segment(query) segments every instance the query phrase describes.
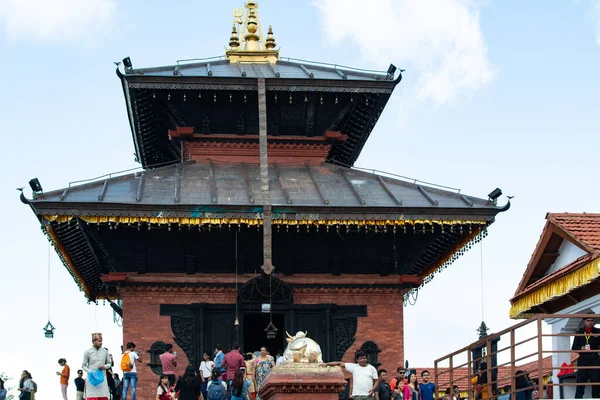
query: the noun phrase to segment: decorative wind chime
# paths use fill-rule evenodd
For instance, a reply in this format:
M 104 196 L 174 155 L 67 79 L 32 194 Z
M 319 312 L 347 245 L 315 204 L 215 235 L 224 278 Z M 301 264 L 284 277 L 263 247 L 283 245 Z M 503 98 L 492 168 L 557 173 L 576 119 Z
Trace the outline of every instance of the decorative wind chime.
M 48 307 L 48 321 L 45 327 L 43 328 L 45 337 L 49 339 L 51 339 L 54 337 L 54 333 L 55 327 L 51 324 L 50 319 L 50 268 L 51 246 L 49 242 L 48 249 L 48 290 L 47 288 L 48 297 L 47 301 Z

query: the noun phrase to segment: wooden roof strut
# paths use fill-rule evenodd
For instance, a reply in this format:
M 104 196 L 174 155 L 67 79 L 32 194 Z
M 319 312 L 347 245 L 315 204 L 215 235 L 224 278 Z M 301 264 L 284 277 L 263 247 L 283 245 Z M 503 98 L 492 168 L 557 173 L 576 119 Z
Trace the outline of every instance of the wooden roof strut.
M 244 181 L 246 188 L 249 202 L 253 205 L 255 200 L 254 198 L 251 186 L 250 187 L 250 182 L 247 164 L 243 163 L 242 164 L 242 168 Z
M 361 197 L 356 188 L 351 182 L 350 180 L 343 169 L 339 168 L 339 170 L 341 174 L 351 190 L 354 195 L 361 205 L 365 205 L 366 201 Z
M 382 187 L 393 201 L 399 206 L 403 205 L 402 204 L 402 201 L 396 197 L 396 196 L 387 185 L 381 176 L 375 176 Z
M 292 201 L 288 190 L 286 187 L 282 177 L 281 176 L 280 169 L 278 165 L 274 163 L 273 166 L 274 166 L 275 172 L 283 192 L 287 204 L 292 204 Z
M 209 158 L 208 162 L 210 181 L 211 195 L 211 199 L 212 203 L 216 203 L 218 199 L 217 190 L 216 178 L 214 169 L 214 165 L 212 161 Z
M 321 199 L 325 205 L 329 205 L 329 201 L 325 196 L 320 186 L 315 177 L 314 173 L 312 169 L 308 163 L 305 163 L 306 168 L 313 183 Z

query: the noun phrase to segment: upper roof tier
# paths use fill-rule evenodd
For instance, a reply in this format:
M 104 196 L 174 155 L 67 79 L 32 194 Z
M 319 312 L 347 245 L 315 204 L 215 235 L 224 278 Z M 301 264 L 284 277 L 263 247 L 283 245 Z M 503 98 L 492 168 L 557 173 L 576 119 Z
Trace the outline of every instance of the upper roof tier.
M 209 135 L 240 135 L 239 142 L 254 142 L 247 136 L 257 136 L 259 123 L 258 106 L 258 82 L 265 80 L 267 112 L 267 134 L 270 139 L 281 135 L 294 138 L 300 147 L 308 140 L 326 136 L 327 132 L 337 132 L 348 139 L 326 149 L 317 159 L 314 154 L 296 154 L 290 151 L 288 162 L 334 163 L 349 166 L 354 164 L 393 91 L 403 76 L 392 64 L 387 71 L 372 71 L 288 58 L 280 59 L 272 28 L 264 36 L 260 25 L 257 2 L 247 1 L 244 8 L 234 9 L 234 23 L 225 55 L 208 59 L 179 60 L 173 65 L 135 69 L 129 56 L 123 60 L 123 68 L 118 68 L 117 73 L 122 82 L 137 159 L 145 169 L 173 162 L 186 161 L 185 141 L 214 141 Z M 168 131 L 176 131 L 183 127 L 190 133 L 190 137 L 171 138 Z M 221 158 L 234 154 L 235 150 L 224 150 Z
M 305 79 L 337 81 L 363 81 L 367 82 L 394 81 L 394 76 L 384 71 L 358 69 L 350 67 L 291 58 L 283 58 L 276 63 L 268 62 L 247 62 L 243 61 L 232 63 L 224 55 L 210 58 L 202 59 L 181 60 L 173 65 L 144 68 L 126 69 L 125 74 L 129 76 L 141 76 L 166 77 L 178 76 L 185 77 L 241 78 L 290 79 L 307 80 Z M 337 91 L 348 91 L 341 88 Z M 328 90 L 335 91 L 335 87 Z

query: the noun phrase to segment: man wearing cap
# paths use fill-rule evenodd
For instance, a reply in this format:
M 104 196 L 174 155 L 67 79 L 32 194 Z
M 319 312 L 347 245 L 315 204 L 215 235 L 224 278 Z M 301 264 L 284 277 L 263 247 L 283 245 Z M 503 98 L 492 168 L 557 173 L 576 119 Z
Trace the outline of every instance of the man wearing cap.
M 579 357 L 577 363 L 578 367 L 595 367 L 592 369 L 587 369 L 577 368 L 576 383 L 585 383 L 589 380 L 592 384 L 597 383 L 592 388 L 592 398 L 600 398 L 600 386 L 597 385 L 600 383 L 600 358 L 598 354 L 600 342 L 600 329 L 594 328 L 595 322 L 593 316 L 584 317 L 584 327 L 576 331 L 575 333 L 583 336 L 575 336 L 571 350 L 582 351 L 594 350 L 591 352 L 583 352 L 579 353 Z M 585 386 L 576 386 L 575 398 L 583 398 Z
M 111 360 L 108 351 L 102 347 L 102 333 L 92 333 L 92 347 L 84 352 L 82 365 L 82 369 L 88 374 L 88 378 L 85 383 L 85 392 L 84 397 L 88 400 L 109 400 L 110 392 L 105 375 L 105 371 L 111 367 Z

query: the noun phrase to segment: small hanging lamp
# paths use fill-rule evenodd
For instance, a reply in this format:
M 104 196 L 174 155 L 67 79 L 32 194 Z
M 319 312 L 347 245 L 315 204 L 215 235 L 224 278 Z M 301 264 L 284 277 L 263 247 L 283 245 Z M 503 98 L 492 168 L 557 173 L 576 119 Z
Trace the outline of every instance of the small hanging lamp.
M 272 316 L 272 287 L 271 283 L 272 279 L 272 274 L 269 274 L 269 318 L 270 322 L 264 330 L 266 334 L 266 338 L 269 339 L 275 339 L 277 335 L 278 330 L 274 324 L 273 325 Z
M 51 339 L 54 337 L 54 333 L 55 327 L 51 324 L 50 319 L 50 266 L 51 246 L 49 242 L 48 249 L 48 301 L 47 299 L 48 307 L 48 321 L 45 327 L 43 328 L 45 337 L 49 339 Z

